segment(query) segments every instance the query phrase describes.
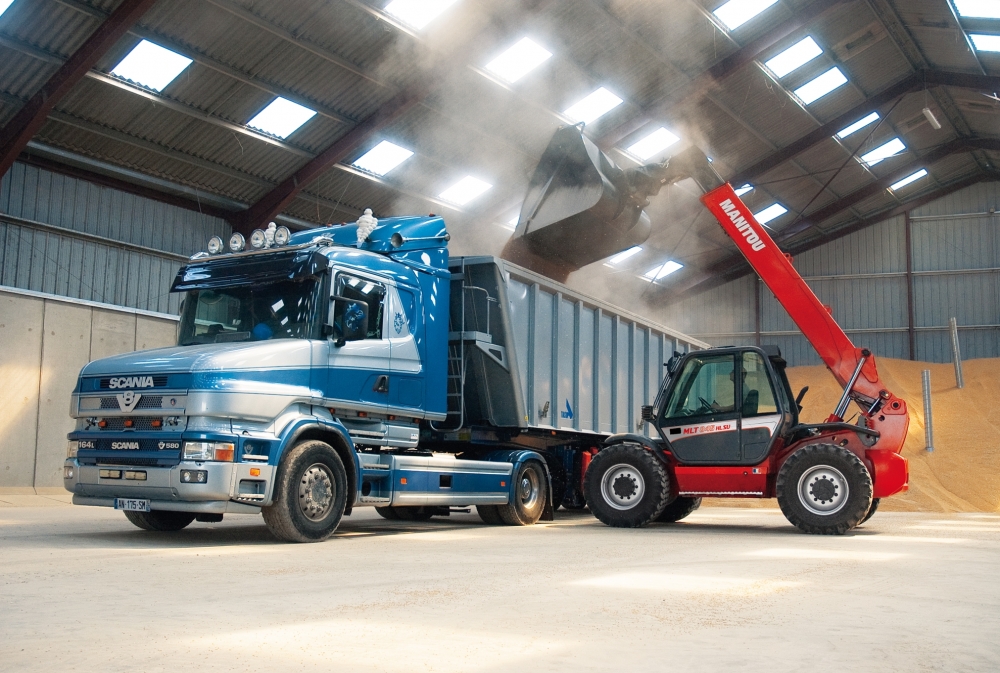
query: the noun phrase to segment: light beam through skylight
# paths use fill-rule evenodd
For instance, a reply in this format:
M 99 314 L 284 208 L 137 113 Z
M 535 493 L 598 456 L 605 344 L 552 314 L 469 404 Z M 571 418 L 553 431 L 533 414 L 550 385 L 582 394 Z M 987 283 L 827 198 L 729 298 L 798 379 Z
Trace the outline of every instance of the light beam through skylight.
M 628 146 L 627 152 L 642 160 L 648 159 L 658 154 L 672 145 L 679 141 L 678 137 L 664 128 L 661 127 L 651 133 L 629 147 Z
M 830 69 L 794 91 L 795 95 L 806 104 L 810 104 L 846 83 L 847 79 L 837 66 Z
M 644 274 L 643 278 L 648 281 L 654 281 L 659 280 L 684 267 L 683 265 L 672 260 L 665 261 L 666 262 L 651 269 Z
M 621 104 L 623 100 L 603 87 L 601 87 L 564 111 L 566 116 L 577 122 L 590 123 Z
M 14 0 L 0 0 L 0 16 L 2 16 L 12 4 L 13 4 Z
M 412 156 L 413 152 L 384 140 L 353 162 L 354 166 L 361 169 L 379 176 L 383 176 L 407 159 Z
M 467 204 L 491 188 L 492 185 L 471 176 L 467 176 L 438 195 L 444 200 L 460 206 Z
M 510 83 L 514 83 L 549 59 L 553 55 L 549 51 L 540 46 L 529 38 L 523 38 L 485 66 L 487 70 Z
M 897 137 L 861 156 L 861 160 L 870 167 L 880 162 L 905 150 L 906 148 L 903 142 Z
M 748 183 L 740 187 L 735 189 L 734 190 L 737 196 L 741 196 L 753 190 L 753 186 Z
M 787 212 L 787 208 L 777 202 L 759 212 L 754 214 L 754 217 L 762 226 L 768 223 Z
M 873 112 L 854 123 L 837 132 L 836 136 L 841 139 L 845 138 L 868 125 L 878 120 L 880 117 L 877 112 Z
M 252 119 L 246 125 L 283 139 L 286 138 L 310 119 L 317 114 L 315 111 L 283 98 L 278 97 L 262 110 Z
M 1000 52 L 1000 35 L 984 34 L 970 34 L 969 36 L 973 42 L 978 51 L 993 52 Z
M 394 0 L 384 7 L 387 13 L 414 28 L 421 29 L 427 25 L 444 11 L 457 2 L 457 0 Z
M 984 18 L 993 19 L 1000 18 L 1000 0 L 955 0 L 956 9 L 960 16 L 972 18 Z
M 628 259 L 642 251 L 642 246 L 634 246 L 614 255 L 605 262 L 605 266 L 614 266 Z
M 765 62 L 766 66 L 779 78 L 783 77 L 822 54 L 822 50 L 810 35 Z
M 730 0 L 712 12 L 718 19 L 724 23 L 729 30 L 734 30 L 776 3 L 778 0 Z
M 928 173 L 926 169 L 921 169 L 916 172 L 906 177 L 891 185 L 890 189 L 894 191 L 898 190 L 926 176 Z
M 147 40 L 143 40 L 110 71 L 113 75 L 136 83 L 158 92 L 161 91 L 192 63 L 192 59 L 162 47 Z

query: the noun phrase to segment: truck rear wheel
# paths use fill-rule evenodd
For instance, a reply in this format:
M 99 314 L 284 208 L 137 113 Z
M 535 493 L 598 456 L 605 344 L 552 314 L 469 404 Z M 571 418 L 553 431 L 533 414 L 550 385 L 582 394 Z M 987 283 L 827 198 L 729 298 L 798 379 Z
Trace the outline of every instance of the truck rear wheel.
M 375 507 L 376 512 L 383 518 L 389 520 L 399 520 L 399 517 L 395 507 L 387 506 L 385 507 Z
M 678 496 L 664 508 L 663 512 L 656 518 L 656 522 L 667 523 L 673 523 L 682 520 L 700 507 L 702 500 L 703 499 L 683 496 Z
M 283 458 L 278 468 L 273 505 L 262 508 L 262 515 L 270 531 L 280 539 L 293 542 L 317 542 L 327 539 L 336 529 L 343 515 L 347 499 L 347 476 L 342 460 L 330 445 L 321 441 L 307 440 L 295 446 Z
M 631 528 L 645 526 L 660 516 L 666 506 L 669 496 L 669 477 L 661 461 L 648 450 L 640 446 L 632 444 L 617 444 L 602 450 L 593 458 L 587 471 L 584 484 L 584 491 L 587 503 L 592 513 L 601 521 L 609 526 Z
M 531 525 L 537 522 L 543 513 L 548 495 L 548 480 L 544 469 L 541 464 L 536 461 L 525 461 L 518 469 L 512 484 L 514 488 L 510 504 L 496 506 L 498 513 L 503 522 L 509 525 Z
M 125 517 L 134 525 L 144 530 L 151 531 L 169 532 L 178 531 L 190 525 L 196 519 L 196 514 L 187 512 L 155 510 L 148 512 L 124 511 Z
M 489 525 L 503 525 L 504 522 L 499 513 L 497 505 L 477 505 L 477 512 L 483 522 Z
M 793 453 L 785 462 L 778 473 L 776 487 L 779 506 L 789 522 L 809 534 L 843 534 L 860 524 L 872 507 L 872 479 L 863 462 L 852 452 L 838 446 L 827 444 L 816 444 L 807 446 Z

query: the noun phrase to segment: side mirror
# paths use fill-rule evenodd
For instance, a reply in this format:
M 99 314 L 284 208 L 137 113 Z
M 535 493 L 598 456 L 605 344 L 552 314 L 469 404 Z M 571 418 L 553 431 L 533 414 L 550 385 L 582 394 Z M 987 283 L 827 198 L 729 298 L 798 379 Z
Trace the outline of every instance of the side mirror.
M 654 410 L 653 406 L 649 405 L 645 405 L 640 407 L 641 420 L 647 423 L 651 423 L 655 421 L 655 417 Z
M 349 341 L 364 340 L 368 332 L 368 304 L 363 301 L 340 296 L 333 296 L 332 299 L 337 302 L 334 313 L 334 324 L 326 327 L 323 331 L 331 333 L 336 337 L 335 344 L 338 348 Z
M 798 410 L 801 412 L 803 407 L 802 408 L 801 402 L 808 391 L 810 386 L 804 386 L 800 391 L 795 399 L 795 403 Z

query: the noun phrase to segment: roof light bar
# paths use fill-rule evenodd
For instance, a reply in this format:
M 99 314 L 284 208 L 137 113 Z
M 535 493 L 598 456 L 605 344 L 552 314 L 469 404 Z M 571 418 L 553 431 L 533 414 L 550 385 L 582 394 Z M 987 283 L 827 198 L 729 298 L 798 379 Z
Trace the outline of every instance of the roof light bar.
M 418 29 L 422 29 L 443 12 L 458 1 L 456 0 L 394 0 L 384 7 L 384 11 L 412 27 Z
M 755 188 L 751 184 L 747 183 L 740 187 L 733 190 L 737 196 L 741 196 L 753 190 Z
M 837 132 L 836 137 L 842 139 L 847 137 L 881 118 L 878 112 L 873 112 L 841 130 Z
M 667 260 L 666 262 L 651 269 L 643 275 L 643 279 L 651 282 L 654 281 L 659 280 L 683 268 L 683 265 L 672 260 Z
M 385 175 L 411 156 L 413 152 L 384 140 L 354 161 L 352 165 L 362 170 L 381 176 Z
M 439 197 L 444 200 L 460 206 L 467 204 L 490 189 L 492 185 L 471 176 L 466 176 L 458 182 L 439 194 Z
M 861 156 L 861 161 L 869 166 L 874 165 L 905 150 L 907 146 L 897 137 Z
M 577 122 L 590 123 L 621 104 L 623 100 L 603 87 L 602 86 L 564 111 L 565 115 Z
M 552 56 L 552 53 L 540 46 L 529 38 L 525 37 L 516 43 L 485 66 L 487 70 L 509 83 L 513 83 L 538 67 Z
M 246 124 L 246 125 L 283 139 L 289 136 L 311 118 L 317 114 L 315 111 L 281 97 L 278 97 L 262 110 Z
M 838 67 L 834 67 L 795 90 L 794 94 L 807 105 L 810 104 L 843 85 L 847 83 L 847 79 Z
M 712 12 L 718 19 L 724 23 L 729 30 L 734 30 L 776 3 L 778 0 L 730 0 Z
M 978 51 L 993 52 L 1000 52 L 1000 35 L 986 34 L 970 34 L 969 36 Z
M 976 18 L 1000 18 L 1000 0 L 954 0 L 955 6 L 958 13 L 961 17 Z
M 628 147 L 627 152 L 642 160 L 646 160 L 658 154 L 679 141 L 678 137 L 663 127 L 660 127 L 632 145 Z
M 896 191 L 928 175 L 927 169 L 921 169 L 916 172 L 898 181 L 890 186 L 890 190 Z
M 823 51 L 810 35 L 765 62 L 765 66 L 773 72 L 777 77 L 781 78 L 821 55 Z
M 762 225 L 766 224 L 788 212 L 787 208 L 779 203 L 776 203 L 754 214 L 754 218 Z
M 162 91 L 169 84 L 192 63 L 192 59 L 167 49 L 147 40 L 142 40 L 110 71 L 113 75 L 133 82 L 158 92 Z
M 630 258 L 643 250 L 642 246 L 634 246 L 616 254 L 608 259 L 605 263 L 606 266 L 614 266 Z

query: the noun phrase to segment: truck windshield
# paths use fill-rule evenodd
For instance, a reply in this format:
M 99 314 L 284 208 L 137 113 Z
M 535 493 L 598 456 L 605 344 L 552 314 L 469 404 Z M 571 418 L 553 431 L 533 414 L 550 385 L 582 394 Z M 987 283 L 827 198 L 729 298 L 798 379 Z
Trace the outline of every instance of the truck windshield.
M 184 346 L 199 344 L 259 341 L 274 339 L 320 339 L 321 323 L 319 293 L 320 283 L 315 280 L 297 282 L 287 281 L 264 285 L 245 287 L 203 289 L 188 292 L 184 300 L 181 316 L 178 344 Z

